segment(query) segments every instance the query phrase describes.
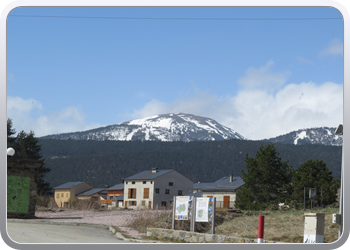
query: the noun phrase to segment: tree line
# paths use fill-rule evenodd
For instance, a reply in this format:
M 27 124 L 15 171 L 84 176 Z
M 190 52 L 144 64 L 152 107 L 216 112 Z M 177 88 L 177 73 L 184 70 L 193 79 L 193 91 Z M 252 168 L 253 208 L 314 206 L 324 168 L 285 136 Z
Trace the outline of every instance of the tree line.
M 282 161 L 273 143 L 266 146 L 261 146 L 255 157 L 251 157 L 247 154 L 245 159 L 247 172 L 242 170 L 242 178 L 245 183 L 237 192 L 236 201 L 235 205 L 239 208 L 245 210 L 265 210 L 269 205 L 281 202 L 286 202 L 294 200 L 298 204 L 303 203 L 304 199 L 304 189 L 316 188 L 316 192 L 317 197 L 322 198 L 322 205 L 327 205 L 336 201 L 338 189 L 340 188 L 340 179 L 334 178 L 326 163 L 322 160 L 316 159 L 314 160 L 310 159 L 301 164 L 299 167 L 294 169 L 287 161 Z M 316 200 L 317 205 L 321 205 L 321 200 Z M 310 202 L 310 199 L 307 199 L 307 206 Z
M 15 136 L 14 136 L 17 132 L 13 127 L 12 120 L 7 118 L 7 148 L 11 147 L 15 149 L 15 153 L 12 159 L 24 159 L 39 160 L 43 160 L 41 153 L 41 146 L 39 143 L 39 139 L 35 137 L 34 131 L 27 133 L 22 130 Z M 52 170 L 45 164 L 39 169 L 38 174 L 37 193 L 41 195 L 42 194 L 53 194 L 53 192 L 49 182 L 43 178 L 46 174 Z

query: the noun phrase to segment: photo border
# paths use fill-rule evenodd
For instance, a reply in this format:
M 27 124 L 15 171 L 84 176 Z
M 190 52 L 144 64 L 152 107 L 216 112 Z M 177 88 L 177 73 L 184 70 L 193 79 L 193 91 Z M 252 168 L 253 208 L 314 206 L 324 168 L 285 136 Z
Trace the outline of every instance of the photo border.
M 349 73 L 345 70 L 349 68 L 350 51 L 348 50 L 350 37 L 349 16 L 347 11 L 343 5 L 338 2 L 327 0 L 317 0 L 319 1 L 307 0 L 300 1 L 286 0 L 281 1 L 273 0 L 262 1 L 256 0 L 205 0 L 201 1 L 195 0 L 161 1 L 149 0 L 145 1 L 139 0 L 108 1 L 104 0 L 89 0 L 85 1 L 73 0 L 52 0 L 48 1 L 42 0 L 30 0 L 14 1 L 8 0 L 5 7 L 2 11 L 0 25 L 1 32 L 0 47 L 1 45 L 0 74 L 1 79 L 0 90 L 1 95 L 0 102 L 0 111 L 1 115 L 0 130 L 0 137 L 1 147 L 4 153 L 0 154 L 0 160 L 3 164 L 1 170 L 1 182 L 2 187 L 0 191 L 2 199 L 6 199 L 6 195 L 7 157 L 4 150 L 7 148 L 6 131 L 5 125 L 7 120 L 7 101 L 6 43 L 6 21 L 9 14 L 14 8 L 21 7 L 98 7 L 96 6 L 111 7 L 125 6 L 134 7 L 140 6 L 167 7 L 177 6 L 190 7 L 212 6 L 229 7 L 255 7 L 332 7 L 338 10 L 343 16 L 344 51 L 343 64 L 344 68 L 343 97 L 343 125 L 350 124 L 350 114 L 348 108 L 350 105 Z M 157 244 L 103 244 L 99 243 L 93 244 L 71 244 L 67 243 L 57 244 L 50 244 L 46 243 L 38 244 L 19 244 L 11 240 L 7 233 L 6 208 L 6 202 L 2 202 L 0 206 L 0 218 L 2 239 L 9 246 L 3 246 L 18 249 L 61 249 L 64 247 L 70 249 L 94 249 L 99 248 L 114 249 L 118 248 L 127 249 L 160 249 L 166 247 L 173 249 L 177 249 L 180 245 L 171 243 Z M 349 201 L 343 193 L 343 197 L 344 214 L 343 218 L 344 224 L 343 234 L 341 238 L 333 243 L 314 244 L 292 243 L 288 244 L 268 243 L 258 245 L 254 244 L 229 243 L 211 244 L 182 243 L 181 247 L 196 249 L 210 249 L 214 247 L 221 249 L 231 249 L 234 247 L 253 249 L 257 247 L 264 249 L 280 249 L 282 244 L 285 249 L 293 249 L 300 247 L 311 249 L 333 249 L 341 247 L 345 249 L 344 245 L 348 239 L 349 233 L 349 219 L 348 217 L 349 211 L 345 217 L 346 210 L 349 206 Z M 350 134 L 344 133 L 342 150 L 343 150 L 342 158 L 343 180 L 349 177 L 349 171 L 344 168 L 346 162 L 350 162 L 349 155 L 343 153 L 349 151 L 348 147 L 350 140 Z M 344 187 L 343 191 L 350 189 L 350 183 L 343 182 Z M 346 0 L 341 0 L 344 4 Z

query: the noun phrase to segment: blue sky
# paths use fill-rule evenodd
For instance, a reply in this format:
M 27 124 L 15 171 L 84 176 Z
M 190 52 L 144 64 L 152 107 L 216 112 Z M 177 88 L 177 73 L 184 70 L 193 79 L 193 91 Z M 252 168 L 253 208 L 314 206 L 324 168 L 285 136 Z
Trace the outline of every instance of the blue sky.
M 273 137 L 303 128 L 328 126 L 337 127 L 343 120 L 343 20 L 337 9 L 321 7 L 157 7 L 140 7 L 136 8 L 116 7 L 50 7 L 23 7 L 13 10 L 9 15 L 7 25 L 7 116 L 13 120 L 14 129 L 28 131 L 33 130 L 37 136 L 59 133 L 79 131 L 110 125 L 158 114 L 180 112 L 209 117 L 235 130 L 248 139 L 261 139 Z

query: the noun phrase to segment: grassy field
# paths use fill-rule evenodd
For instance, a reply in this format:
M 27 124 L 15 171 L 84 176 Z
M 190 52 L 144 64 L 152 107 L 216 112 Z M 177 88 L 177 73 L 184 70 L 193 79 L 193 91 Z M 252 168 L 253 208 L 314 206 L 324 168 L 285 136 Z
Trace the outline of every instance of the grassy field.
M 326 208 L 326 209 L 300 210 L 286 210 L 251 212 L 243 211 L 242 216 L 223 210 L 217 210 L 215 234 L 241 237 L 248 238 L 257 238 L 258 234 L 258 229 L 259 215 L 265 215 L 264 239 L 281 242 L 296 243 L 302 243 L 304 232 L 304 213 L 325 213 L 324 242 L 331 243 L 337 240 L 339 227 L 337 224 L 332 224 L 331 217 L 333 213 L 339 213 L 339 208 Z M 130 226 L 141 232 L 146 232 L 147 227 L 162 228 L 170 229 L 172 223 L 171 216 L 173 211 L 167 210 L 158 212 L 145 210 L 143 211 L 138 211 L 137 217 Z M 211 232 L 209 223 L 196 223 L 196 232 L 210 233 Z M 176 221 L 176 229 L 189 231 L 189 222 L 185 221 Z

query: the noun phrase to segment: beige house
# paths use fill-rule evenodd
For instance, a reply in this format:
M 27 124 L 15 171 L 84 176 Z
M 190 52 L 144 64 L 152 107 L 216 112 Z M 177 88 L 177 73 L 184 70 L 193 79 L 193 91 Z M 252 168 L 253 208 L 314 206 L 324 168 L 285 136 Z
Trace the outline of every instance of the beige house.
M 155 168 L 155 169 L 144 171 L 124 179 L 124 207 L 133 208 L 141 206 L 151 209 L 159 207 L 168 208 L 174 196 L 180 196 L 193 191 L 193 183 L 191 180 L 174 170 L 159 170 Z
M 55 192 L 54 197 L 55 201 L 59 207 L 67 206 L 68 204 L 69 199 L 74 199 L 77 193 L 78 194 L 94 188 L 91 185 L 84 182 L 68 182 L 66 183 L 61 185 L 54 188 Z
M 244 183 L 241 177 L 234 177 L 232 174 L 228 177 L 224 177 L 212 183 L 195 183 L 193 186 L 193 193 L 201 192 L 201 197 L 216 197 L 216 208 L 220 209 L 221 208 L 227 209 L 228 208 L 234 208 L 236 197 L 236 192 L 238 188 L 244 185 Z M 190 195 L 192 194 L 187 194 Z

